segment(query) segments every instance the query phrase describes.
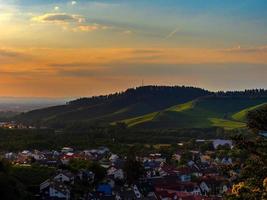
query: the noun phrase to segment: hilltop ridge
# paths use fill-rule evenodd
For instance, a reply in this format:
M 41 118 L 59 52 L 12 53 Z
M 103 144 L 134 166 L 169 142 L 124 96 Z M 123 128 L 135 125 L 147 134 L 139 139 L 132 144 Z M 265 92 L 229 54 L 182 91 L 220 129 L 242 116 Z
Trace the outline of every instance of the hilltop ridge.
M 216 126 L 229 129 L 236 128 L 240 128 L 244 127 L 245 118 L 245 114 L 241 117 L 237 117 L 242 110 L 257 108 L 259 105 L 267 103 L 267 91 L 260 89 L 240 91 L 218 92 L 213 92 L 200 88 L 181 86 L 144 86 L 130 89 L 123 92 L 111 94 L 77 99 L 69 102 L 64 105 L 55 106 L 31 111 L 17 116 L 15 119 L 25 123 L 43 125 L 51 127 L 64 127 L 71 123 L 80 122 L 90 124 L 101 123 L 113 125 L 117 123 L 123 123 L 129 127 L 169 129 L 170 128 L 203 128 Z

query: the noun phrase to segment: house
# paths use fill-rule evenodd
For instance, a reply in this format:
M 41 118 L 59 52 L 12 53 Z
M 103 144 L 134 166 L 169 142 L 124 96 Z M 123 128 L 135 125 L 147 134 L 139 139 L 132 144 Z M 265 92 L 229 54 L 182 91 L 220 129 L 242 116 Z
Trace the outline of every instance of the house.
M 155 187 L 155 189 L 156 191 L 161 190 L 161 191 L 164 190 L 171 193 L 173 192 L 178 193 L 176 192 L 181 192 L 186 193 L 192 195 L 199 195 L 201 194 L 201 190 L 197 183 L 190 182 L 188 183 L 181 183 L 171 184 L 167 184 L 160 186 L 159 185 Z
M 61 158 L 62 165 L 63 164 L 68 165 L 70 160 L 73 159 L 81 159 L 82 158 L 80 154 L 74 153 L 68 153 L 64 154 Z
M 156 153 L 154 154 L 150 154 L 149 156 L 149 160 L 153 160 L 157 162 L 162 162 L 160 163 L 165 162 L 166 162 L 166 158 L 164 158 L 160 153 Z
M 166 191 L 169 193 L 174 193 L 181 192 L 189 194 L 196 195 L 201 194 L 201 191 L 198 184 L 197 183 L 189 182 L 181 182 L 177 176 L 167 176 L 167 177 L 152 179 L 151 181 L 155 191 Z
M 200 159 L 201 163 L 210 163 L 211 161 L 211 157 L 208 155 L 200 155 Z
M 187 182 L 191 181 L 191 176 L 187 174 L 184 174 L 180 175 L 180 180 L 183 182 Z
M 145 160 L 143 163 L 143 165 L 146 170 L 155 170 L 160 168 L 161 164 L 161 162 L 152 160 Z
M 226 157 L 222 159 L 221 162 L 222 164 L 227 165 L 231 165 L 232 164 L 232 160 L 233 159 L 229 158 Z
M 69 200 L 70 198 L 70 190 L 69 185 L 74 183 L 74 176 L 71 172 L 65 171 L 61 171 L 55 176 L 47 180 L 40 184 L 40 192 L 42 199 L 60 199 Z
M 100 147 L 97 149 L 93 149 L 84 151 L 84 153 L 85 153 L 93 160 L 100 160 L 106 156 L 110 153 L 110 150 L 108 148 L 104 147 Z
M 97 192 L 101 193 L 105 196 L 112 196 L 112 186 L 111 188 L 110 184 L 106 183 L 104 183 L 100 184 L 97 188 Z
M 45 199 L 43 200 L 50 199 L 56 199 L 69 200 L 70 198 L 70 189 L 68 186 L 61 182 L 59 182 L 55 180 L 49 180 L 51 179 L 47 180 L 40 185 L 40 189 L 41 199 Z
M 53 180 L 60 182 L 67 183 L 72 183 L 70 184 L 74 183 L 74 178 L 75 178 L 73 174 L 71 172 L 65 171 L 63 172 L 61 172 L 54 177 Z
M 8 152 L 10 153 L 6 153 L 4 156 L 6 159 L 11 160 L 15 160 L 17 156 L 17 154 L 12 152 Z
M 262 137 L 267 137 L 267 131 L 260 131 L 259 135 L 264 136 Z
M 84 157 L 85 160 L 94 160 L 94 155 L 89 151 L 91 150 L 84 150 L 82 153 Z
M 214 195 L 222 194 L 228 191 L 229 187 L 228 186 L 228 182 L 225 178 L 218 176 L 205 176 L 201 178 L 199 186 L 203 195 L 211 194 Z
M 174 167 L 170 165 L 169 165 L 166 163 L 161 163 L 159 170 L 159 175 L 162 176 L 172 175 L 173 176 L 177 176 L 178 172 L 176 168 L 177 167 Z
M 119 180 L 123 180 L 125 178 L 123 170 L 124 169 L 118 168 L 114 171 L 113 175 L 114 179 Z
M 191 172 L 191 176 L 199 177 L 203 176 L 203 174 L 200 167 L 195 162 L 193 163 L 190 165 L 189 164 Z
M 93 192 L 89 193 L 88 198 L 88 200 L 116 200 L 116 198 L 112 195 L 109 196 L 103 195 L 103 193 L 95 191 L 96 192 Z
M 108 176 L 114 178 L 112 179 L 123 180 L 124 178 L 124 173 L 122 169 L 118 169 L 112 166 L 113 167 L 111 167 L 107 170 L 107 174 Z
M 73 148 L 69 147 L 63 147 L 61 151 L 63 153 L 72 153 L 74 151 Z
M 104 155 L 102 156 L 109 154 L 110 151 L 109 148 L 105 147 L 99 147 L 98 150 L 98 154 L 100 155 Z
M 41 152 L 37 150 L 34 150 L 32 154 L 30 155 L 37 161 L 45 159 L 45 155 Z
M 120 159 L 119 158 L 119 156 L 115 154 L 113 154 L 109 157 L 109 161 L 113 163 L 117 161 L 116 160 Z
M 24 150 L 20 153 L 26 156 L 31 156 L 31 152 L 28 150 Z
M 16 162 L 20 164 L 26 164 L 30 163 L 32 159 L 31 152 L 27 150 L 25 150 L 20 153 L 18 153 L 17 157 Z
M 222 200 L 222 198 L 218 197 L 210 197 L 199 195 L 192 195 L 187 193 L 181 192 L 176 192 L 160 191 L 156 191 L 155 193 L 157 197 L 157 199 L 164 200 Z
M 94 181 L 95 175 L 92 171 L 84 170 L 80 170 L 77 175 L 77 176 L 80 180 L 85 181 L 90 183 Z
M 229 145 L 230 148 L 234 147 L 233 146 L 233 142 L 230 140 L 216 139 L 212 141 L 212 142 L 214 149 L 216 149 L 220 146 Z
M 166 191 L 156 191 L 155 193 L 158 199 L 163 200 L 175 200 L 179 198 L 177 197 L 176 193 L 172 192 L 174 193 L 170 193 Z
M 192 173 L 190 168 L 188 167 L 181 167 L 177 169 L 180 180 L 180 181 L 184 182 L 188 182 L 191 181 L 191 173 Z

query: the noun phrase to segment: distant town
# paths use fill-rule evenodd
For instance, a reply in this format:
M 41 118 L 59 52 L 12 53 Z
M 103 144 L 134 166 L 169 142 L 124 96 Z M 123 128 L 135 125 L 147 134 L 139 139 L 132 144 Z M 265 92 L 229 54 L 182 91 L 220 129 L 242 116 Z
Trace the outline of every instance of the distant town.
M 26 168 L 34 166 L 45 167 L 54 169 L 52 174 L 47 180 L 43 180 L 38 186 L 35 186 L 35 195 L 45 200 L 50 199 L 64 199 L 69 200 L 78 195 L 80 199 L 114 199 L 118 200 L 137 199 L 162 199 L 166 200 L 171 199 L 188 200 L 186 199 L 199 200 L 219 200 L 226 194 L 231 192 L 231 187 L 234 180 L 239 176 L 239 170 L 222 171 L 237 161 L 235 157 L 220 155 L 215 151 L 226 149 L 230 151 L 234 147 L 232 141 L 217 139 L 209 142 L 213 146 L 207 147 L 214 150 L 195 151 L 197 150 L 184 151 L 177 149 L 170 159 L 161 153 L 153 153 L 136 156 L 135 160 L 141 164 L 144 173 L 137 175 L 133 181 L 133 184 L 129 185 L 127 181 L 128 172 L 125 166 L 129 160 L 124 156 L 112 153 L 107 147 L 100 147 L 96 149 L 76 150 L 71 147 L 64 147 L 60 150 L 41 151 L 37 150 L 25 150 L 17 152 L 2 152 L 1 156 L 11 162 L 13 166 Z M 96 170 L 96 166 L 90 169 L 85 163 L 94 163 L 104 171 Z M 206 140 L 196 140 L 195 143 L 200 146 L 207 142 Z M 86 188 L 80 191 L 75 190 L 75 187 Z M 178 145 L 182 146 L 184 144 L 180 143 Z M 73 166 L 77 167 L 74 171 Z
M 21 123 L 18 123 L 14 121 L 9 121 L 5 122 L 0 122 L 0 128 L 9 129 L 36 129 L 36 127 L 35 126 L 31 126 L 25 125 Z M 41 128 L 45 128 L 47 127 L 43 127 Z

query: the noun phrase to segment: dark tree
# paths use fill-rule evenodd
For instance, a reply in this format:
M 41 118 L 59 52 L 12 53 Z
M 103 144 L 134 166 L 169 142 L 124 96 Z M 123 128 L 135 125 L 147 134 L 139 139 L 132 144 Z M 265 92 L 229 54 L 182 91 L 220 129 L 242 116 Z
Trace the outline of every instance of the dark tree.
M 1 199 L 12 200 L 22 200 L 27 199 L 27 195 L 26 190 L 22 184 L 14 177 L 9 173 L 10 169 L 10 166 L 6 161 L 2 160 L 0 162 L 0 195 Z
M 139 180 L 139 178 L 143 177 L 143 176 L 145 172 L 144 168 L 141 162 L 136 159 L 136 155 L 133 149 L 130 149 L 127 155 L 127 157 L 126 161 L 124 165 L 124 171 L 126 178 L 127 181 L 130 185 Z
M 193 159 L 193 155 L 192 152 L 188 151 L 185 151 L 181 156 L 180 163 L 181 165 L 185 165 L 190 161 Z
M 199 146 L 200 151 L 202 152 L 209 151 L 213 151 L 214 149 L 212 142 L 205 142 Z
M 241 136 L 235 137 L 234 140 L 238 149 L 245 150 L 248 154 L 248 159 L 240 166 L 241 170 L 240 176 L 238 182 L 233 186 L 232 191 L 232 195 L 227 196 L 227 199 L 238 200 L 250 200 L 267 199 L 267 141 L 265 137 L 257 134 L 261 131 L 267 131 L 267 106 L 263 107 L 263 108 L 249 112 L 248 117 L 248 126 L 254 133 L 253 139 L 248 139 Z
M 264 108 L 254 110 L 249 112 L 247 118 L 248 121 L 247 126 L 252 130 L 255 132 L 262 131 L 266 131 L 267 129 L 267 105 L 263 107 Z

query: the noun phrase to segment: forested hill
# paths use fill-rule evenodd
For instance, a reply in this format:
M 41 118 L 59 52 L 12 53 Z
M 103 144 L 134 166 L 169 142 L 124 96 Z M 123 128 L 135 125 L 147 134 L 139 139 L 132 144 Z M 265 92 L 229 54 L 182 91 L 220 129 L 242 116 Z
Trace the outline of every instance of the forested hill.
M 180 86 L 145 86 L 126 90 L 125 92 L 79 99 L 69 102 L 64 105 L 56 106 L 38 110 L 31 111 L 18 116 L 14 119 L 25 123 L 41 125 L 61 128 L 77 122 L 90 125 L 97 123 L 108 124 L 124 123 L 130 127 L 161 128 L 183 128 L 188 127 L 192 128 L 218 126 L 222 123 L 232 126 L 232 122 L 234 128 L 243 126 L 242 122 L 237 119 L 245 119 L 246 110 L 267 102 L 267 90 L 252 90 L 228 92 L 219 92 L 215 93 L 200 88 Z M 235 117 L 230 116 L 235 115 Z
M 171 105 L 178 102 L 185 102 L 192 99 L 208 95 L 213 93 L 206 90 L 198 88 L 193 87 L 189 87 L 181 86 L 183 87 L 175 86 L 144 86 L 142 87 L 132 88 L 127 90 L 123 92 L 106 95 L 97 96 L 86 98 L 82 98 L 72 101 L 68 102 L 69 105 L 78 105 L 83 106 L 94 105 L 104 103 L 121 104 L 125 104 L 125 105 L 134 103 L 138 102 L 151 103 L 152 105 L 160 108 L 165 106 Z

